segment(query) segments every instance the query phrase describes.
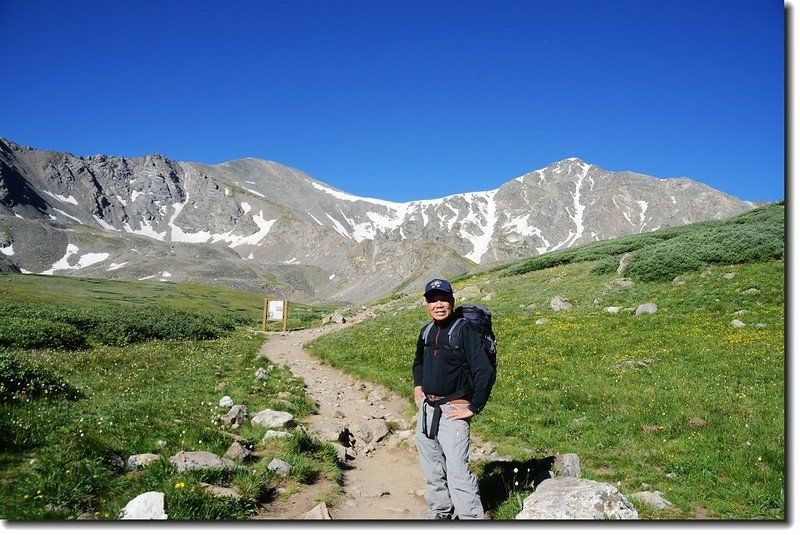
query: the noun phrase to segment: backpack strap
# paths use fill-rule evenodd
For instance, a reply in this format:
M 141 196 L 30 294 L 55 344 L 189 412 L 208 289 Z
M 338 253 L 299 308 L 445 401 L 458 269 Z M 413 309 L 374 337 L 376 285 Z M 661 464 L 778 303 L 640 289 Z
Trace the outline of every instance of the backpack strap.
M 468 320 L 462 317 L 458 317 L 452 324 L 448 330 L 448 343 L 450 347 L 458 350 L 463 351 L 463 348 L 459 345 L 454 345 L 453 342 L 454 338 L 454 334 L 459 326 Z M 421 335 L 423 344 L 427 344 L 427 340 L 430 333 L 434 325 L 433 321 L 430 321 L 425 327 Z
M 432 329 L 433 325 L 433 321 L 432 321 L 427 324 L 427 325 L 424 330 L 421 336 L 422 336 L 422 340 L 423 344 L 427 344 L 427 339 L 429 334 Z
M 454 345 L 453 343 L 454 337 L 454 333 L 456 333 L 458 327 L 462 325 L 463 323 L 467 321 L 464 317 L 458 317 L 453 323 L 448 331 L 448 342 L 451 348 L 453 348 L 463 352 L 463 348 L 459 345 Z

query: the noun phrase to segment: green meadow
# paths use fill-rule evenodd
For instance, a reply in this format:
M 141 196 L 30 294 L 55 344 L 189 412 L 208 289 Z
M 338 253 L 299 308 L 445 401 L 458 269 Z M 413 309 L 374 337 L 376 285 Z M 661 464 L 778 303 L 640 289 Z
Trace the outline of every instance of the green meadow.
M 510 466 L 528 467 L 532 461 L 561 453 L 576 453 L 581 459 L 582 477 L 615 484 L 626 495 L 646 490 L 660 491 L 676 507 L 660 512 L 638 503 L 643 518 L 785 519 L 786 474 L 785 409 L 784 208 L 779 203 L 730 220 L 697 224 L 592 244 L 453 279 L 455 288 L 490 308 L 498 341 L 498 378 L 486 409 L 473 420 L 473 432 L 494 444 L 501 454 L 514 459 Z M 420 293 L 415 296 L 399 296 L 376 318 L 316 340 L 308 348 L 321 359 L 365 379 L 377 381 L 410 397 L 412 392 L 410 365 L 419 329 L 428 321 Z M 498 477 L 496 465 L 474 466 L 494 518 L 513 518 L 530 489 L 522 476 Z M 573 304 L 571 310 L 554 312 L 549 303 L 557 295 Z M 642 303 L 656 303 L 658 313 L 636 315 L 633 310 Z M 616 271 L 625 252 L 630 262 L 623 278 Z M 620 307 L 614 314 L 606 307 Z
M 511 460 L 505 465 L 478 462 L 474 465 L 491 518 L 512 519 L 531 488 L 524 469 L 533 461 L 561 453 L 579 454 L 583 477 L 616 484 L 626 496 L 644 490 L 660 491 L 676 507 L 661 512 L 635 502 L 643 519 L 785 520 L 786 440 L 784 206 L 780 202 L 725 221 L 696 224 L 585 245 L 453 278 L 456 289 L 492 309 L 499 344 L 498 379 L 487 407 L 473 422 L 473 431 Z M 170 519 L 189 520 L 245 519 L 261 504 L 291 496 L 295 490 L 323 478 L 340 485 L 342 473 L 332 448 L 299 432 L 289 441 L 261 442 L 262 434 L 245 426 L 237 431 L 255 448 L 260 459 L 230 472 L 178 472 L 165 460 L 179 451 L 206 450 L 222 455 L 232 441 L 215 419 L 227 411 L 217 405 L 223 394 L 247 405 L 250 415 L 264 409 L 289 410 L 301 421 L 316 410 L 301 381 L 282 366 L 271 367 L 268 381 L 256 380 L 255 371 L 271 364 L 257 353 L 268 335 L 261 330 L 263 296 L 211 286 L 0 274 L 0 517 L 6 519 L 113 519 L 130 499 L 147 490 L 164 491 Z M 416 337 L 427 319 L 420 293 L 382 299 L 375 317 L 315 340 L 308 348 L 317 358 L 412 398 L 411 365 Z M 288 329 L 316 327 L 333 309 L 291 303 Z M 130 454 L 159 453 L 162 461 L 130 471 L 121 466 Z M 211 497 L 203 492 L 203 483 L 237 488 L 242 498 Z M 290 461 L 292 473 L 283 478 L 266 467 L 274 455 Z M 570 310 L 554 312 L 549 303 L 557 295 L 573 304 Z M 633 311 L 641 303 L 656 303 L 658 313 L 636 315 Z M 624 254 L 629 266 L 622 276 L 616 271 Z
M 314 401 L 307 398 L 302 380 L 257 355 L 267 336 L 261 329 L 263 296 L 214 287 L 164 283 L 106 281 L 0 273 L 0 478 L 0 518 L 16 520 L 65 519 L 114 520 L 128 501 L 142 492 L 163 491 L 171 520 L 246 519 L 254 514 L 258 505 L 291 496 L 298 488 L 324 477 L 338 485 L 341 475 L 333 449 L 298 432 L 289 440 L 260 441 L 265 434 L 247 426 L 235 431 L 257 452 L 259 460 L 228 472 L 217 470 L 178 472 L 166 459 L 180 451 L 203 450 L 222 455 L 233 441 L 216 418 L 228 412 L 217 404 L 224 394 L 247 406 L 250 415 L 263 409 L 290 410 L 299 420 L 315 411 Z M 291 303 L 288 329 L 316 327 L 331 310 Z M 161 459 L 143 469 L 126 470 L 128 456 L 140 453 L 158 453 Z M 232 487 L 240 493 L 240 498 L 212 497 L 202 490 L 205 484 Z M 293 465 L 292 473 L 283 478 L 267 467 L 276 455 Z M 254 377 L 259 368 L 269 369 L 267 382 Z M 268 330 L 282 329 L 280 322 L 270 322 Z

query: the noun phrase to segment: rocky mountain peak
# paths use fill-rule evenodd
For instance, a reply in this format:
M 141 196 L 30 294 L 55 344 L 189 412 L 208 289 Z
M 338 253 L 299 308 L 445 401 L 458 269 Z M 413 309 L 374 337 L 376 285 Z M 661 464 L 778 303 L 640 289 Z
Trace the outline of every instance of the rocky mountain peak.
M 441 198 L 400 203 L 354 196 L 278 162 L 249 158 L 214 165 L 174 161 L 160 154 L 134 158 L 101 155 L 89 157 L 25 148 L 3 138 L 0 142 L 0 227 L 10 244 L 0 248 L 0 267 L 34 273 L 77 274 L 89 277 L 211 282 L 309 302 L 365 300 L 403 290 L 415 291 L 425 279 L 462 272 L 482 263 L 508 261 L 593 241 L 703 220 L 727 217 L 748 210 L 753 206 L 689 179 L 664 180 L 630 172 L 610 172 L 576 158 L 564 159 L 506 182 L 491 191 L 460 193 Z

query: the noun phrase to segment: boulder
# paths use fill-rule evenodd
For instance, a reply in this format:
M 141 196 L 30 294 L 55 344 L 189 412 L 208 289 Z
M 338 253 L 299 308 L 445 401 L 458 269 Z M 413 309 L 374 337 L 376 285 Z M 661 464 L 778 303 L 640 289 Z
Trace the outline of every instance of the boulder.
M 566 300 L 559 295 L 555 295 L 550 302 L 551 309 L 555 312 L 570 310 L 574 306 L 567 300 Z
M 232 406 L 226 415 L 222 416 L 221 420 L 223 424 L 235 428 L 241 426 L 245 421 L 247 414 L 247 409 L 246 405 L 237 404 Z
M 151 491 L 139 495 L 129 501 L 122 511 L 119 518 L 123 520 L 166 520 L 168 517 L 165 512 L 164 503 L 164 493 L 155 491 Z
M 661 491 L 644 491 L 631 495 L 631 498 L 636 499 L 651 506 L 652 507 L 657 510 L 662 510 L 675 507 L 672 503 L 665 499 Z
M 332 520 L 326 505 L 324 502 L 320 502 L 319 504 L 309 511 L 303 516 L 303 519 L 308 520 Z
M 281 411 L 277 411 L 270 409 L 266 409 L 259 412 L 252 417 L 251 424 L 266 427 L 270 429 L 278 429 L 286 427 L 293 421 L 293 415 L 289 413 Z
M 361 439 L 364 443 L 378 442 L 390 432 L 386 421 L 375 417 L 374 419 L 366 420 L 359 423 L 356 428 L 355 437 Z
M 269 463 L 268 468 L 277 474 L 282 477 L 288 476 L 292 470 L 292 466 L 286 462 L 277 458 L 275 458 Z
M 247 460 L 253 456 L 254 452 L 248 448 L 242 445 L 237 441 L 231 445 L 223 456 L 224 458 L 229 459 L 235 462 L 243 462 Z
M 610 484 L 572 477 L 558 477 L 544 480 L 537 486 L 536 490 L 523 501 L 523 508 L 515 519 L 549 520 L 622 520 L 639 519 L 638 513 L 618 489 Z
M 235 463 L 229 459 L 225 459 L 210 452 L 200 451 L 194 452 L 180 452 L 168 459 L 177 468 L 178 472 L 182 472 L 190 470 L 215 469 L 219 469 L 232 470 L 236 468 Z
M 645 303 L 637 306 L 635 311 L 635 315 L 638 316 L 644 314 L 656 314 L 658 311 L 658 307 L 656 303 Z
M 159 455 L 150 453 L 144 453 L 142 454 L 137 454 L 129 456 L 127 463 L 127 467 L 132 469 L 135 468 L 139 468 L 147 465 L 158 460 L 160 457 Z

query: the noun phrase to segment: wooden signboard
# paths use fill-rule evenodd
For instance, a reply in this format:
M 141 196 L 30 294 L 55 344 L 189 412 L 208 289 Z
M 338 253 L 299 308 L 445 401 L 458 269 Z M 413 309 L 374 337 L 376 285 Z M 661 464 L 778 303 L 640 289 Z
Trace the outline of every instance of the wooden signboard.
M 271 300 L 265 297 L 264 305 L 263 326 L 263 330 L 266 330 L 268 321 L 282 321 L 283 332 L 287 330 L 288 318 L 288 300 Z

